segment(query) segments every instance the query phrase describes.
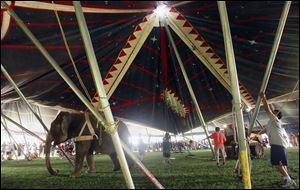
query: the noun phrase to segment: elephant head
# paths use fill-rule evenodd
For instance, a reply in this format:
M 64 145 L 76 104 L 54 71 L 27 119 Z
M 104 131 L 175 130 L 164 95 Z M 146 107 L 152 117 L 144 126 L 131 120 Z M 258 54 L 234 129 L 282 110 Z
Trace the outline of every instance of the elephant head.
M 64 142 L 69 139 L 74 137 L 79 133 L 80 129 L 84 122 L 84 118 L 83 114 L 79 114 L 66 112 L 60 112 L 55 119 L 51 124 L 50 130 L 47 136 L 45 146 L 46 165 L 50 174 L 55 175 L 57 175 L 58 171 L 54 171 L 52 168 L 50 161 L 50 154 L 51 146 L 52 142 L 54 142 L 53 146 L 59 145 L 59 144 Z

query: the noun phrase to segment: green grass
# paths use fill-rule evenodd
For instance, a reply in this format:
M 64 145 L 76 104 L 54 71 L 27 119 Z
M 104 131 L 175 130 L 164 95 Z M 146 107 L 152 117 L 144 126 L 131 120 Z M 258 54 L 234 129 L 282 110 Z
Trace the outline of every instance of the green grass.
M 121 172 L 111 172 L 112 164 L 108 156 L 101 155 L 97 155 L 96 159 L 97 173 L 93 174 L 83 173 L 82 178 L 73 178 L 69 177 L 72 170 L 66 159 L 52 159 L 53 167 L 60 170 L 60 176 L 50 176 L 47 171 L 44 163 L 44 159 L 39 159 L 32 161 L 5 161 L 1 163 L 1 189 L 4 188 L 40 189 L 44 188 L 57 189 L 82 189 L 95 188 L 99 189 L 120 188 L 127 188 Z M 162 162 L 162 153 L 147 153 L 145 159 L 145 165 L 156 177 L 164 187 L 170 189 L 174 188 L 185 189 L 239 189 L 243 188 L 243 184 L 242 180 L 238 178 L 236 173 L 233 172 L 235 164 L 235 160 L 228 160 L 227 164 L 218 168 L 215 161 L 208 160 L 212 157 L 210 151 L 204 150 L 192 152 L 198 159 L 186 158 L 187 153 L 172 153 L 171 157 L 177 158 L 171 161 L 173 165 L 169 165 Z M 265 158 L 253 160 L 253 167 L 251 179 L 253 189 L 281 189 L 279 184 L 280 176 L 276 169 L 271 167 L 269 155 L 269 150 L 267 150 Z M 289 151 L 289 164 L 288 169 L 291 176 L 295 180 L 298 185 L 290 188 L 299 189 L 299 149 L 290 148 Z M 133 180 L 136 188 L 143 189 L 152 189 L 156 187 L 144 176 L 140 169 L 134 168 L 132 171 Z

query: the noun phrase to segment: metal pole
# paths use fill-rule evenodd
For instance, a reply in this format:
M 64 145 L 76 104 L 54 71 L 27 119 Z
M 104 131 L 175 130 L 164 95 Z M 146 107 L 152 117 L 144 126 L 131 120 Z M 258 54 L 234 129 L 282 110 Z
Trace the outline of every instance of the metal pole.
M 48 129 L 41 119 L 35 112 L 29 103 L 26 98 L 15 83 L 6 70 L 2 64 L 1 65 L 1 70 L 7 79 L 13 86 L 13 87 L 18 94 L 21 98 L 28 106 L 29 108 L 35 116 L 39 121 L 43 127 L 48 133 L 49 131 Z
M 108 124 L 108 130 L 111 130 L 110 134 L 112 138 L 114 146 L 116 150 L 121 167 L 127 186 L 130 190 L 135 188 L 133 182 L 130 172 L 120 140 L 119 136 L 116 129 L 116 124 L 114 120 L 105 90 L 95 54 L 88 30 L 81 6 L 80 1 L 73 1 L 76 16 L 79 26 L 84 45 L 89 62 L 90 67 L 98 94 L 100 98 L 100 104 L 103 110 L 105 118 Z
M 37 111 L 39 115 L 39 116 L 42 120 L 42 116 L 38 105 L 35 107 L 37 107 Z M 47 130 L 46 133 L 47 135 Z
M 186 83 L 190 94 L 194 104 L 195 105 L 198 116 L 203 127 L 211 149 L 211 151 L 214 157 L 214 152 L 210 139 L 207 137 L 209 137 L 208 128 L 205 121 L 203 117 L 199 106 L 195 95 L 186 72 L 179 54 L 177 48 L 173 39 L 170 31 L 168 27 L 168 21 L 165 25 L 166 32 L 168 37 L 169 37 L 171 43 L 177 59 L 184 77 Z
M 235 112 L 235 116 L 237 121 L 238 132 L 239 142 L 239 152 L 243 175 L 244 188 L 251 189 L 251 183 L 248 156 L 247 146 L 247 142 L 245 136 L 244 122 L 243 119 L 242 106 L 239 88 L 238 78 L 237 73 L 234 54 L 233 46 L 232 42 L 230 29 L 227 12 L 226 5 L 224 1 L 218 1 L 218 7 L 220 15 L 220 19 L 221 21 L 225 47 L 226 59 L 229 69 L 230 78 L 232 90 L 233 100 L 233 104 Z
M 26 131 L 22 130 L 23 137 L 25 142 L 25 147 L 27 148 L 27 152 L 29 152 L 29 149 L 27 141 L 25 136 L 25 132 Z M 22 124 L 22 123 L 19 111 L 18 104 L 16 101 L 16 108 L 19 120 L 20 124 L 21 126 Z
M 8 120 L 23 130 L 29 134 L 37 138 L 43 142 L 45 143 L 46 141 L 43 139 L 38 135 L 37 135 L 24 127 L 8 117 L 2 113 L 1 112 L 1 116 Z M 74 165 L 72 161 L 61 147 L 59 147 L 62 152 L 72 166 L 74 167 Z
M 32 41 L 41 53 L 59 74 L 70 87 L 73 91 L 91 112 L 102 125 L 106 127 L 107 125 L 104 121 L 103 117 L 100 114 L 92 105 L 81 92 L 72 81 L 64 72 L 59 66 L 56 62 L 47 51 L 41 44 L 37 39 L 31 32 L 23 22 L 14 12 L 7 4 L 6 2 L 2 1 L 1 0 L 1 5 L 5 7 L 8 12 L 13 18 L 18 25 L 23 31 Z M 126 152 L 129 154 L 130 156 L 130 152 Z M 17 122 L 16 125 L 18 125 Z M 45 142 L 44 139 L 43 142 Z
M 261 87 L 259 92 L 265 92 L 272 70 L 273 65 L 277 52 L 283 32 L 284 28 L 287 18 L 289 10 L 291 3 L 291 1 L 286 1 L 281 16 L 277 30 L 273 45 L 271 52 L 266 70 Z M 259 111 L 261 102 L 261 98 L 258 94 L 257 102 L 256 100 L 256 105 L 249 128 L 249 132 L 253 131 L 252 130 Z
M 38 40 L 27 27 L 23 22 L 7 4 L 5 1 L 1 1 L 1 5 L 5 7 L 7 11 L 13 18 L 18 25 L 31 40 L 41 53 L 46 59 L 54 68 L 66 82 L 71 88 L 74 92 L 87 107 L 101 123 L 103 126 L 107 126 L 106 125 L 103 118 L 100 114 L 90 103 L 87 99 L 76 86 L 72 81 L 64 72 L 59 66 L 49 53 L 47 51 Z M 2 69 L 2 64 L 1 67 Z
M 155 177 L 156 176 L 153 176 L 150 172 L 143 164 L 131 151 L 123 142 L 122 145 L 124 149 L 127 153 L 132 160 L 133 158 L 133 162 L 134 160 L 135 162 L 140 168 L 149 180 L 159 189 L 164 189 L 164 188 Z
M 2 113 L 1 112 L 1 116 L 5 119 L 6 119 L 17 126 L 18 127 L 20 128 L 29 134 L 37 138 L 43 142 L 45 142 L 45 140 L 43 139 L 38 135 L 32 132 L 16 122 Z

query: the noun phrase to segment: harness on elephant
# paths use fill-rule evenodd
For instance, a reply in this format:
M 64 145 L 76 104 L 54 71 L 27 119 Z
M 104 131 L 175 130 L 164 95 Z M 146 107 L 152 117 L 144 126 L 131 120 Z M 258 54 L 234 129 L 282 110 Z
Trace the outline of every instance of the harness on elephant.
M 95 132 L 90 120 L 89 115 L 86 111 L 85 114 L 85 123 L 84 123 L 78 136 L 74 138 L 75 143 L 77 141 L 97 140 L 97 139 L 101 140 L 101 128 L 100 131 L 100 139 L 98 136 Z M 87 126 L 89 131 L 90 135 L 82 135 L 83 132 L 86 126 Z M 98 123 L 97 121 L 97 125 L 98 127 Z

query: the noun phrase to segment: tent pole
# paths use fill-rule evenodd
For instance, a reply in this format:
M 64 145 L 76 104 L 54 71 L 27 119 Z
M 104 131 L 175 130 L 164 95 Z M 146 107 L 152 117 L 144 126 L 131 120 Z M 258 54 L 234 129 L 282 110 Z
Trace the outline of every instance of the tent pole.
M 27 105 L 31 111 L 39 121 L 43 127 L 47 132 L 49 132 L 48 128 L 46 126 L 39 116 L 37 114 L 33 109 L 31 105 L 29 103 L 26 98 L 20 90 L 16 84 L 10 76 L 8 72 L 6 70 L 2 64 L 1 65 L 1 70 L 5 76 L 6 78 L 12 85 L 15 90 L 21 98 Z
M 280 43 L 281 37 L 283 33 L 284 28 L 287 18 L 289 10 L 291 3 L 291 1 L 286 1 L 283 9 L 275 37 L 273 45 L 271 52 L 266 70 L 261 87 L 259 93 L 261 92 L 265 92 L 272 70 L 273 64 L 274 63 L 278 48 Z M 249 132 L 251 132 L 253 128 L 254 124 L 255 121 L 258 115 L 259 109 L 260 109 L 261 97 L 258 95 L 254 112 L 252 116 L 252 120 L 251 120 L 249 128 Z
M 37 104 L 36 108 L 37 106 L 37 111 L 38 113 L 40 118 L 42 119 L 42 117 L 39 106 Z M 47 131 L 45 131 L 46 133 L 47 135 Z
M 13 18 L 18 25 L 31 40 L 37 48 L 42 54 L 45 58 L 54 68 L 65 81 L 71 88 L 80 99 L 95 116 L 101 123 L 105 127 L 105 123 L 103 118 L 100 114 L 90 103 L 87 99 L 76 86 L 72 81 L 64 72 L 52 57 L 42 45 L 23 22 L 7 4 L 5 1 L 1 1 L 1 5 L 5 7 L 7 11 Z M 2 66 L 1 64 L 1 68 L 2 70 Z
M 27 104 L 31 111 L 41 124 L 43 126 L 44 130 L 46 130 L 48 134 L 49 132 L 49 131 L 45 124 L 44 123 L 41 119 L 33 109 L 29 103 L 26 98 L 15 83 L 10 76 L 6 70 L 1 63 L 1 70 L 7 79 L 13 86 L 15 90 L 18 94 L 23 100 Z M 69 157 L 66 154 L 64 150 L 60 147 L 59 147 L 60 149 L 66 157 L 73 167 L 73 164 Z
M 98 95 L 99 95 L 101 108 L 104 114 L 105 119 L 108 125 L 105 130 L 108 131 L 111 136 L 121 167 L 128 189 L 135 189 L 134 184 L 130 172 L 120 140 L 117 130 L 116 124 L 113 116 L 103 84 L 102 79 L 96 58 L 91 40 L 83 12 L 81 6 L 80 1 L 73 1 L 74 9 L 75 7 L 75 12 L 79 27 L 83 41 L 85 49 L 89 62 L 90 67 Z
M 37 138 L 43 142 L 45 143 L 46 141 L 43 139 L 39 137 L 41 136 L 37 135 L 24 127 L 13 120 L 2 113 L 1 114 L 1 115 L 3 118 L 8 120 L 14 124 L 18 127 L 20 128 L 29 134 Z M 74 165 L 72 161 L 61 147 L 59 147 L 62 152 L 72 166 L 74 167 Z
M 18 25 L 33 43 L 42 54 L 45 58 L 53 67 L 59 74 L 70 87 L 77 96 L 85 105 L 91 112 L 102 125 L 106 127 L 107 126 L 103 118 L 100 114 L 92 105 L 76 86 L 72 81 L 64 72 L 59 66 L 56 62 L 42 45 L 38 40 L 27 27 L 23 22 L 7 4 L 5 1 L 1 1 L 1 5 L 6 8 L 7 11 L 13 18 Z M 127 152 L 129 156 L 135 157 L 131 152 Z M 123 142 L 123 146 L 125 146 Z
M 3 123 L 1 119 L 1 122 L 4 128 L 8 134 L 14 142 L 18 149 L 20 149 L 23 154 L 28 161 L 30 160 L 27 155 L 26 155 L 24 151 L 15 140 L 9 131 L 8 128 L 5 118 L 3 118 L 3 122 L 4 121 Z
M 32 132 L 18 123 L 2 113 L 1 112 L 1 116 L 5 119 L 6 119 L 17 126 L 18 127 L 23 130 L 27 133 L 39 139 L 40 141 L 45 142 L 45 140 L 43 139 L 38 135 Z
M 195 95 L 193 90 L 186 72 L 179 54 L 177 48 L 173 39 L 170 31 L 168 25 L 168 19 L 166 23 L 165 22 L 165 27 L 167 35 L 168 36 L 171 43 L 177 59 L 184 77 L 186 83 L 190 94 L 194 104 L 195 105 L 198 116 L 201 122 L 203 127 L 211 149 L 211 151 L 214 157 L 214 152 L 210 139 L 207 137 L 209 137 L 208 128 L 206 123 L 203 117 L 199 106 Z
M 229 77 L 227 73 L 228 69 L 224 69 L 219 65 L 224 63 L 223 62 L 216 53 L 208 53 L 207 50 L 213 50 L 213 48 L 207 44 L 204 38 L 198 34 L 196 29 L 184 18 L 185 17 L 175 10 L 175 12 L 169 13 L 167 14 L 169 21 L 169 25 L 173 30 L 180 38 L 206 67 L 218 80 L 232 95 Z M 246 98 L 246 96 L 250 95 L 246 90 L 241 92 L 242 101 L 249 107 L 251 107 L 251 101 L 255 101 L 254 100 Z M 181 19 L 177 19 L 176 14 L 177 16 L 181 15 L 185 21 L 185 23 L 189 23 L 192 30 L 197 33 L 198 36 L 195 40 L 195 33 L 191 34 L 189 29 L 183 27 Z M 212 54 L 218 57 L 217 61 L 211 58 Z M 241 83 L 241 87 L 245 88 Z
M 27 152 L 29 152 L 29 149 L 27 141 L 25 136 L 25 132 L 26 131 L 22 130 L 23 137 L 25 142 L 25 147 L 27 148 Z M 20 125 L 22 125 L 22 123 L 19 111 L 18 104 L 16 101 L 16 108 L 19 120 Z
M 230 29 L 227 12 L 226 5 L 224 1 L 218 1 L 218 6 L 222 27 L 226 57 L 226 61 L 229 67 L 229 72 L 232 90 L 233 101 L 233 105 L 235 112 L 235 117 L 237 122 L 239 141 L 239 152 L 242 169 L 243 176 L 244 188 L 251 189 L 251 182 L 247 147 L 247 142 L 245 136 L 245 131 L 243 118 L 242 107 L 241 97 L 240 95 L 238 79 L 235 61 L 233 46 L 232 42 Z

